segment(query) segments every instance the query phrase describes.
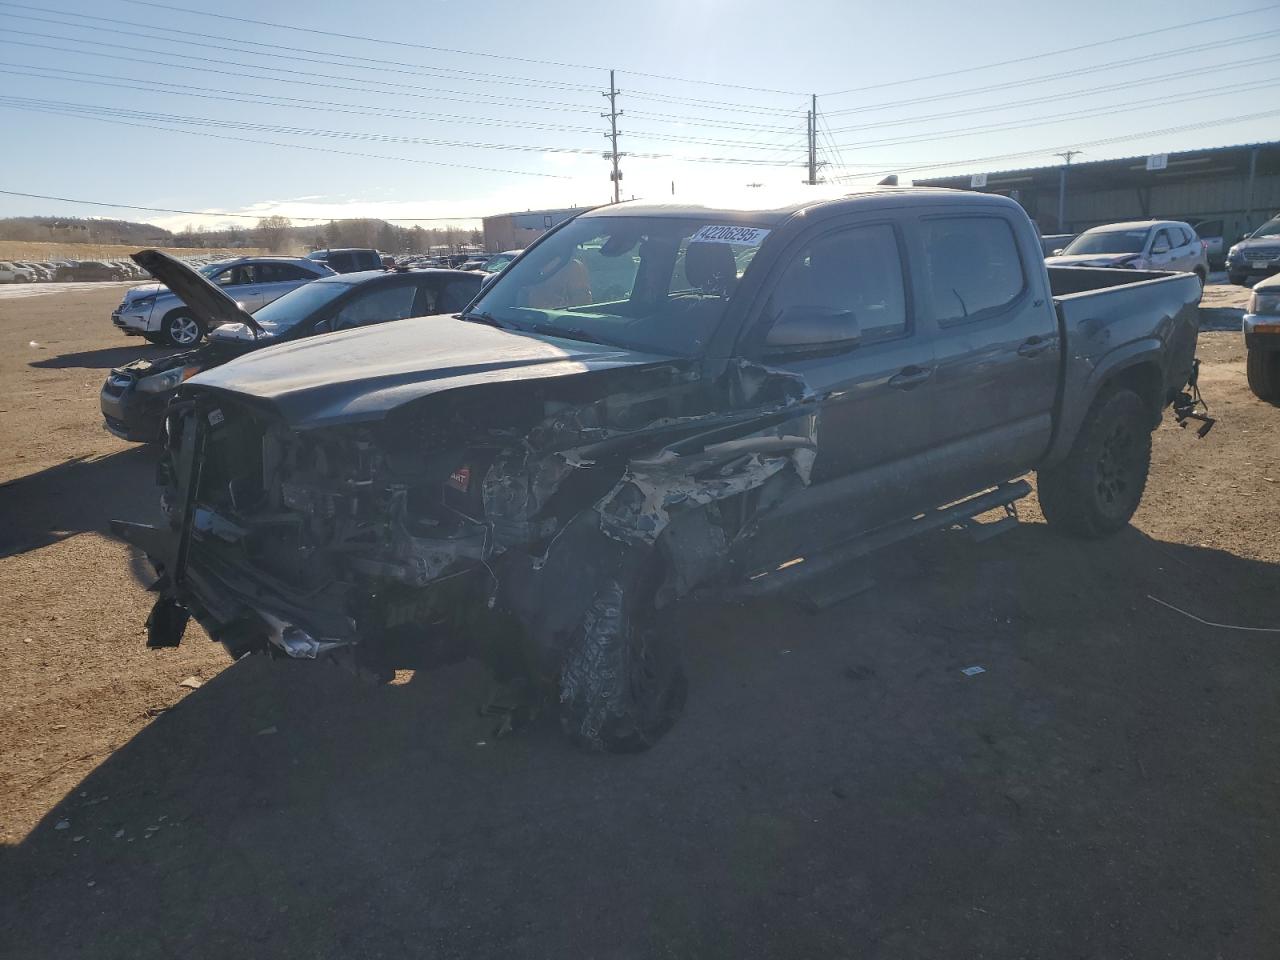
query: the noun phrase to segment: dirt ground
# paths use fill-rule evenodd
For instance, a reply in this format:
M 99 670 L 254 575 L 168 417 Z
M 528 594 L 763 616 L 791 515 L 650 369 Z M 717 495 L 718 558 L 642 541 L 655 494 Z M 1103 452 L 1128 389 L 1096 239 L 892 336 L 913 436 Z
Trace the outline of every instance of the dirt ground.
M 957 533 L 933 536 L 874 560 L 878 589 L 816 615 L 782 602 L 683 604 L 670 625 L 686 637 L 691 696 L 685 717 L 655 750 L 633 758 L 590 756 L 567 746 L 550 720 L 498 742 L 476 710 L 488 687 L 473 663 L 374 689 L 320 664 L 228 663 L 194 626 L 179 650 L 143 650 L 147 570 L 105 531 L 110 517 L 154 517 L 153 454 L 100 430 L 96 394 L 107 369 L 151 348 L 119 336 L 107 320 L 121 285 L 76 286 L 53 295 L 0 297 L 0 957 L 741 957 L 1237 958 L 1274 956 L 1280 940 L 1280 634 L 1208 627 L 1157 603 L 1153 597 L 1220 624 L 1280 628 L 1280 412 L 1247 393 L 1239 333 L 1202 334 L 1203 391 L 1220 423 L 1204 441 L 1168 422 L 1157 431 L 1151 485 L 1133 528 L 1106 542 L 1078 543 L 1049 533 L 1029 499 L 1019 529 L 980 545 Z M 1218 327 L 1237 317 L 1242 291 L 1210 289 Z

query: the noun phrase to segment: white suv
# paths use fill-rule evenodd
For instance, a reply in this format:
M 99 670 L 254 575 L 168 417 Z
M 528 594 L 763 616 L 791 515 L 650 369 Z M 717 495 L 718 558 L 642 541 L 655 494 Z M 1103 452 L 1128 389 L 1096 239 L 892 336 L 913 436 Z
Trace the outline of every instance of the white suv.
M 1055 255 L 1046 259 L 1049 266 L 1119 267 L 1141 270 L 1188 272 L 1197 274 L 1203 285 L 1208 275 L 1209 269 L 1206 245 L 1187 223 L 1178 221 L 1138 221 L 1111 224 L 1095 227 L 1083 232 Z

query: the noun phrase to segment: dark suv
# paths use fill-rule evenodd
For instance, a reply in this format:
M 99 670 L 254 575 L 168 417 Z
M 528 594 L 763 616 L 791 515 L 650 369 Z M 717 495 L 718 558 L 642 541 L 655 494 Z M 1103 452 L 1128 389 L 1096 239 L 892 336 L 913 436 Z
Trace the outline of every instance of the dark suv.
M 319 249 L 307 255 L 307 259 L 324 263 L 339 274 L 370 270 L 375 270 L 384 268 L 383 257 L 377 250 L 362 248 Z

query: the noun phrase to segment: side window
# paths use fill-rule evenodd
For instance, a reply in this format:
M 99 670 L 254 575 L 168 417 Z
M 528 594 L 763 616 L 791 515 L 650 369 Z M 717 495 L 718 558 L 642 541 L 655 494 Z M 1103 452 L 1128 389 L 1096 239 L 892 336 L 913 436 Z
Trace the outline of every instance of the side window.
M 780 279 L 770 299 L 770 318 L 775 320 L 786 311 L 795 310 L 846 316 L 850 338 L 858 337 L 864 343 L 890 339 L 903 335 L 907 329 L 905 281 L 895 232 L 891 225 L 882 224 L 845 230 L 818 239 L 796 256 Z
M 337 313 L 333 326 L 336 330 L 393 320 L 403 319 L 414 315 L 414 303 L 418 288 L 412 284 L 402 283 L 358 294 Z
M 438 294 L 433 312 L 446 313 L 452 313 L 462 310 L 478 293 L 480 284 L 478 278 L 474 280 L 452 280 L 445 284 Z
M 234 277 L 234 268 L 226 268 L 219 272 L 212 275 L 209 279 L 215 284 L 221 287 L 230 286 L 235 282 Z
M 1026 280 L 1014 233 L 1009 223 L 999 216 L 942 218 L 923 222 L 927 278 L 935 317 L 940 324 L 953 323 L 980 318 L 1010 305 L 1025 290 Z
M 259 282 L 286 282 L 315 279 L 315 274 L 294 264 L 280 263 L 262 264 L 258 266 Z
M 343 273 L 353 272 L 355 268 L 352 262 L 352 255 L 347 253 L 333 253 L 328 256 L 327 261 L 328 265 L 336 272 Z
M 249 264 L 234 266 L 228 271 L 230 279 L 224 282 L 230 285 L 235 286 L 247 285 L 257 282 L 257 265 Z
M 1166 229 L 1159 229 L 1152 240 L 1151 251 L 1153 253 L 1167 252 L 1173 245 L 1170 240 L 1169 233 Z

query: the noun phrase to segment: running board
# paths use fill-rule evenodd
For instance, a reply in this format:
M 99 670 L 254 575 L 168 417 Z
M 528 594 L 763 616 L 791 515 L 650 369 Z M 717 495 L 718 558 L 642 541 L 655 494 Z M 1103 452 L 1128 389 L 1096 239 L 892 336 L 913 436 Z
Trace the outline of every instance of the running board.
M 835 570 L 856 559 L 921 534 L 956 525 L 965 526 L 978 515 L 1013 503 L 1032 492 L 1027 480 L 1018 480 L 974 497 L 877 529 L 854 540 L 848 541 L 814 557 L 792 560 L 774 570 L 758 573 L 729 592 L 732 596 L 743 597 L 767 596 L 793 587 Z M 1011 516 L 986 526 L 989 536 L 1009 528 Z

